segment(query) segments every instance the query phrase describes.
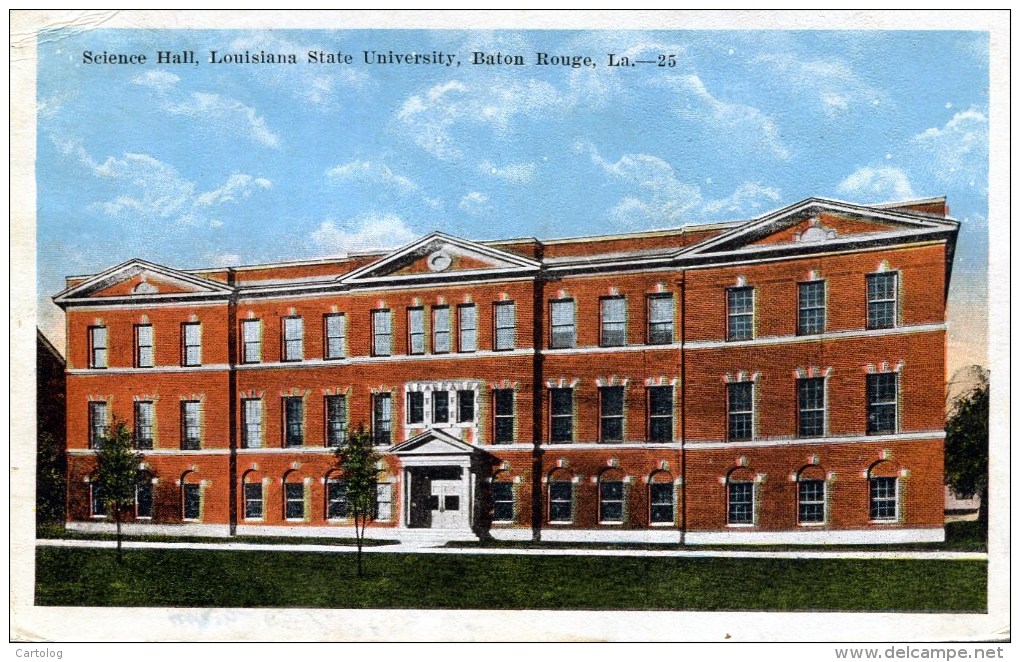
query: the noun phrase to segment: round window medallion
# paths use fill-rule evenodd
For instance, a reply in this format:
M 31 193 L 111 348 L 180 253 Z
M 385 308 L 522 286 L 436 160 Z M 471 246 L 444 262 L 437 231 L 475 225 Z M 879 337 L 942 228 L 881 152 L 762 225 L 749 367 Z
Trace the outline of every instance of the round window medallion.
M 443 271 L 451 265 L 452 261 L 452 257 L 444 251 L 440 250 L 430 254 L 427 260 L 427 263 L 430 270 L 436 272 Z

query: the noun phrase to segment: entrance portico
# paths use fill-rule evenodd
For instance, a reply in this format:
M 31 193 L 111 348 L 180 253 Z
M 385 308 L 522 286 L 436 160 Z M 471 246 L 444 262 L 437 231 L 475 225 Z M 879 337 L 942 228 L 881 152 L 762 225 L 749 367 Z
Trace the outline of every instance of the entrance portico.
M 388 453 L 398 457 L 402 466 L 402 503 L 400 528 L 439 530 L 452 533 L 472 533 L 478 518 L 478 482 L 480 473 L 484 470 L 483 451 L 441 430 L 429 430 L 392 448 Z

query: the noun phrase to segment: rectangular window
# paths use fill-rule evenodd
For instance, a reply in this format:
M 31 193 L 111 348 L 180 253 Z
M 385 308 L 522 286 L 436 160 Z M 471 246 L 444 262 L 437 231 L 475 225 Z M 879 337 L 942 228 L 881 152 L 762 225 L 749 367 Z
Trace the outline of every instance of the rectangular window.
M 576 344 L 575 309 L 574 300 L 550 301 L 551 320 L 551 348 L 573 348 Z
M 449 307 L 437 307 L 433 309 L 433 352 L 438 354 L 441 353 L 449 353 L 451 349 L 450 338 L 450 312 Z
M 324 356 L 325 359 L 339 359 L 345 357 L 345 343 L 346 327 L 344 314 L 328 314 L 324 316 L 325 349 Z
M 373 347 L 373 355 L 378 356 L 389 356 L 392 352 L 392 322 L 390 310 L 378 310 L 372 311 Z
M 459 326 L 459 352 L 473 352 L 477 350 L 477 312 L 476 305 L 462 305 L 458 306 Z
M 89 368 L 107 368 L 107 329 L 103 326 L 97 326 L 95 327 L 89 327 L 89 337 L 90 355 Z
M 514 505 L 513 484 L 509 482 L 492 482 L 493 518 L 493 522 L 512 522 L 514 519 Z
M 135 517 L 139 519 L 151 519 L 153 512 L 153 493 L 151 479 L 144 479 L 136 485 L 135 494 Z
M 341 519 L 349 517 L 349 507 L 347 499 L 347 482 L 336 478 L 331 478 L 327 483 L 327 519 Z
M 798 284 L 798 335 L 819 334 L 825 332 L 826 316 L 826 288 L 825 281 L 814 281 Z
M 753 482 L 728 482 L 728 507 L 727 520 L 728 524 L 753 524 Z
M 108 433 L 107 414 L 107 402 L 90 402 L 88 406 L 89 410 L 89 447 L 93 449 L 98 449 Z
M 299 317 L 285 317 L 283 320 L 283 361 L 299 361 L 303 360 L 303 318 Z
M 754 289 L 750 287 L 740 287 L 727 289 L 727 315 L 728 319 L 727 334 L 727 340 L 748 340 L 754 337 L 753 321 L 754 317 Z
M 154 432 L 154 403 L 150 401 L 136 401 L 134 408 L 134 426 L 135 448 L 143 450 L 149 450 L 153 448 Z
M 825 485 L 823 480 L 800 480 L 798 484 L 798 521 L 802 524 L 825 523 Z
M 387 483 L 376 484 L 375 519 L 379 521 L 389 521 L 392 517 L 392 485 Z
M 420 424 L 424 422 L 424 392 L 409 392 L 407 395 L 407 420 L 408 424 Z
M 605 523 L 617 523 L 623 521 L 623 504 L 624 484 L 620 481 L 600 481 L 599 486 L 599 498 L 600 522 Z
M 516 327 L 515 306 L 515 302 L 499 302 L 493 304 L 494 314 L 494 350 L 511 350 L 515 348 L 516 338 Z
M 387 393 L 374 394 L 373 401 L 373 443 L 377 445 L 389 445 L 391 441 L 392 405 L 391 394 Z
M 738 382 L 727 385 L 728 415 L 728 437 L 729 441 L 742 440 L 750 440 L 753 436 L 753 382 Z
M 202 336 L 200 323 L 186 323 L 182 325 L 182 338 L 183 342 L 182 361 L 184 366 L 199 366 L 202 362 Z
M 648 387 L 648 440 L 655 442 L 671 442 L 673 438 L 673 386 L 662 386 L 662 387 Z
M 408 322 L 408 354 L 425 354 L 425 337 L 424 308 L 410 308 L 407 310 Z
M 626 300 L 622 297 L 613 297 L 600 299 L 601 325 L 601 333 L 600 342 L 601 346 L 622 346 L 627 344 L 626 331 Z
M 601 387 L 599 391 L 600 415 L 599 440 L 603 442 L 615 442 L 623 440 L 624 415 L 624 387 Z
M 250 319 L 241 321 L 242 351 L 242 363 L 259 363 L 261 360 L 261 350 L 262 324 L 261 320 Z
M 91 482 L 90 488 L 91 516 L 97 518 L 106 517 L 107 513 L 106 503 L 103 495 L 101 486 L 95 482 Z
M 342 395 L 331 395 L 326 397 L 326 445 L 333 448 L 341 446 L 344 443 L 346 435 L 346 398 Z
M 445 391 L 434 391 L 432 395 L 432 423 L 449 423 L 449 392 Z
M 285 510 L 285 519 L 290 520 L 303 520 L 305 515 L 304 484 L 301 482 L 289 482 L 284 484 Z
M 475 393 L 471 390 L 459 390 L 457 393 L 457 423 L 468 423 L 475 421 L 474 408 Z
M 825 435 L 825 378 L 807 378 L 797 380 L 798 396 L 798 435 L 802 437 L 817 437 Z
M 242 440 L 244 448 L 257 448 L 262 447 L 262 401 L 259 399 L 242 399 L 243 431 L 243 438 Z
M 648 297 L 648 344 L 671 344 L 674 340 L 674 301 L 672 295 L 656 295 Z
M 897 373 L 879 373 L 867 376 L 868 421 L 867 430 L 868 434 L 888 434 L 895 433 L 897 428 Z
M 494 435 L 493 441 L 497 444 L 513 443 L 514 439 L 514 391 L 510 389 L 497 389 L 493 391 Z
M 872 477 L 869 482 L 870 492 L 870 506 L 869 515 L 871 520 L 882 521 L 895 521 L 897 517 L 897 479 L 893 477 Z
M 183 520 L 199 520 L 201 517 L 201 485 L 196 483 L 191 485 L 186 483 L 182 486 L 183 494 Z
M 674 523 L 674 491 L 672 483 L 650 483 L 649 487 L 650 501 L 650 521 L 653 523 Z
M 285 435 L 284 446 L 289 447 L 294 447 L 303 445 L 303 398 L 299 397 L 283 397 L 284 423 L 284 431 Z
M 569 481 L 555 481 L 549 483 L 549 509 L 551 522 L 572 522 L 572 500 L 573 484 Z
M 154 346 L 153 327 L 150 325 L 135 325 L 135 366 L 139 368 L 154 367 Z
M 570 442 L 573 438 L 572 430 L 573 412 L 573 388 L 552 388 L 550 392 L 550 407 L 551 415 L 550 442 Z
M 201 401 L 182 401 L 181 406 L 181 448 L 184 450 L 197 450 L 201 448 Z
M 868 302 L 867 329 L 877 329 L 892 328 L 896 326 L 897 312 L 897 272 L 873 274 L 867 275 L 867 298 Z
M 245 483 L 244 488 L 244 515 L 245 519 L 262 519 L 263 515 L 263 487 L 261 482 L 255 483 Z

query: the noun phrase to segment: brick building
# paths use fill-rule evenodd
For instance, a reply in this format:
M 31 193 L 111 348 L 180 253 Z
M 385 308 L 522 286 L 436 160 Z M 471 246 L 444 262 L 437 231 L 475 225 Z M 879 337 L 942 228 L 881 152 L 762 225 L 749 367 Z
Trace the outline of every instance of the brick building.
M 131 529 L 210 534 L 351 535 L 343 482 L 335 475 L 333 450 L 355 426 L 365 425 L 383 456 L 372 537 L 432 535 L 518 539 L 686 542 L 883 542 L 942 540 L 946 297 L 958 227 L 940 198 L 875 207 L 812 198 L 753 220 L 620 235 L 547 240 L 471 241 L 436 232 L 395 251 L 295 263 L 181 271 L 135 259 L 96 275 L 71 277 L 55 300 L 67 313 L 68 521 L 76 529 L 103 528 L 93 449 L 115 416 L 129 423 L 146 461 Z

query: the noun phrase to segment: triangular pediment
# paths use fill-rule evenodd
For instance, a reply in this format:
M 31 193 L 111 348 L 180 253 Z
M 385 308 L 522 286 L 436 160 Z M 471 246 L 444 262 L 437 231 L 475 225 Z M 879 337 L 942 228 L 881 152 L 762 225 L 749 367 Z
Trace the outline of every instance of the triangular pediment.
M 188 296 L 214 296 L 227 294 L 231 291 L 230 287 L 223 283 L 138 259 L 134 259 L 93 276 L 55 296 L 54 301 L 58 304 L 84 300 L 105 299 L 162 298 Z
M 416 436 L 391 448 L 387 453 L 408 456 L 427 455 L 454 455 L 463 456 L 475 453 L 478 449 L 440 430 L 428 430 Z
M 526 257 L 472 241 L 436 232 L 399 249 L 374 262 L 341 277 L 344 283 L 357 283 L 370 282 L 380 279 L 399 279 L 414 280 L 426 278 L 442 279 L 476 275 L 492 275 L 537 270 L 539 263 Z
M 864 206 L 829 200 L 812 198 L 739 225 L 717 236 L 684 249 L 677 255 L 688 256 L 745 250 L 847 243 L 872 238 L 881 238 L 955 228 L 955 222 L 928 214 L 905 211 L 901 208 L 882 206 Z

